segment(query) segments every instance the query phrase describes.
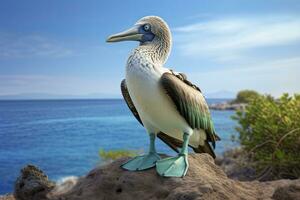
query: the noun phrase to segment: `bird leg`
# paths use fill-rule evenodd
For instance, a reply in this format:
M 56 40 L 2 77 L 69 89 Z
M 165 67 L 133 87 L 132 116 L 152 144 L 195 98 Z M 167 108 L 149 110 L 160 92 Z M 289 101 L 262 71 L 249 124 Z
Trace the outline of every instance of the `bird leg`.
M 182 177 L 186 175 L 187 171 L 189 166 L 187 156 L 188 158 L 188 147 L 190 135 L 186 133 L 184 133 L 183 138 L 183 145 L 181 150 L 179 154 L 175 157 L 167 158 L 159 160 L 156 164 L 156 169 L 159 175 L 167 177 Z
M 138 171 L 143 170 L 154 167 L 156 163 L 160 158 L 160 157 L 157 153 L 155 147 L 155 141 L 156 135 L 152 133 L 149 134 L 150 138 L 150 146 L 148 154 L 138 156 L 128 161 L 122 165 L 122 168 L 126 169 L 130 171 Z

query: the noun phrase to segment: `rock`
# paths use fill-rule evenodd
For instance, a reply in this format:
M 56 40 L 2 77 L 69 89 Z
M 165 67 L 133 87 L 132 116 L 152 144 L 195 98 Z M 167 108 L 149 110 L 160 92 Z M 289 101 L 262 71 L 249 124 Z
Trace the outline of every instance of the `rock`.
M 300 185 L 299 180 L 284 180 L 269 182 L 260 182 L 256 181 L 248 182 L 242 182 L 228 178 L 221 168 L 215 164 L 213 159 L 207 154 L 189 154 L 189 162 L 190 166 L 187 175 L 183 178 L 167 178 L 157 175 L 155 168 L 138 172 L 131 172 L 123 169 L 119 166 L 126 161 L 126 158 L 119 159 L 103 166 L 98 167 L 89 172 L 86 176 L 76 179 L 67 180 L 66 182 L 56 186 L 50 191 L 39 198 L 39 200 L 107 200 L 111 199 L 116 200 L 130 200 L 134 199 L 141 200 L 156 200 L 160 199 L 173 200 L 199 200 L 204 199 L 208 200 L 213 199 L 263 199 L 280 198 L 281 190 L 283 190 L 292 197 L 299 194 L 298 188 Z M 33 192 L 27 191 L 19 194 L 27 195 L 27 200 L 34 198 L 28 198 L 28 194 L 33 194 Z M 30 182 L 28 180 L 23 187 L 27 187 L 26 184 Z M 25 199 L 25 198 L 19 195 L 20 199 Z M 286 191 L 285 187 L 289 188 Z
M 225 102 L 221 103 L 215 104 L 210 104 L 209 107 L 210 109 L 215 110 L 245 110 L 246 104 L 242 103 L 237 103 L 233 104 L 229 102 Z
M 13 195 L 8 194 L 6 195 L 0 195 L 0 200 L 15 200 L 15 197 L 14 199 Z
M 21 170 L 21 174 L 16 181 L 14 195 L 16 199 L 21 200 L 40 200 L 45 199 L 47 193 L 55 187 L 55 183 L 48 180 L 48 178 L 43 172 L 43 171 L 32 165 L 28 165 Z
M 255 169 L 250 166 L 248 162 L 251 162 L 247 156 L 246 158 L 245 153 L 242 148 L 235 148 L 224 152 L 224 155 L 216 158 L 215 163 L 222 168 L 222 170 L 226 173 L 229 178 L 242 181 L 251 181 L 257 178 Z
M 291 184 L 282 186 L 277 188 L 274 193 L 272 197 L 273 199 L 278 200 L 293 200 L 300 199 L 300 179 L 298 179 L 298 181 Z

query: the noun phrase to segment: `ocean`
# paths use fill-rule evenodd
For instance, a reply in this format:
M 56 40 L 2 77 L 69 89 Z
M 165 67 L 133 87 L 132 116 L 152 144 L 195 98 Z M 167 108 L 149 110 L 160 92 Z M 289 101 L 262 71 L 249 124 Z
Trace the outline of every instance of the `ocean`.
M 77 176 L 84 175 L 95 166 L 101 164 L 101 159 L 98 153 L 100 149 L 108 150 L 121 149 L 128 149 L 142 151 L 147 151 L 148 147 L 148 136 L 143 128 L 132 115 L 125 103 L 122 99 L 104 99 L 100 100 L 28 100 L 0 101 L 0 194 L 12 192 L 13 188 L 14 182 L 19 174 L 21 168 L 27 164 L 33 164 L 38 166 L 45 171 L 49 178 L 56 181 L 68 176 Z M 231 135 L 236 134 L 235 129 L 236 123 L 231 118 L 235 111 L 211 111 L 216 130 L 222 139 L 216 146 L 216 153 L 220 155 L 226 150 L 238 146 L 238 144 L 231 141 Z M 166 153 L 171 155 L 175 155 L 173 151 L 160 141 L 157 141 L 157 150 L 162 153 Z M 224 101 L 224 99 L 208 99 L 209 104 Z

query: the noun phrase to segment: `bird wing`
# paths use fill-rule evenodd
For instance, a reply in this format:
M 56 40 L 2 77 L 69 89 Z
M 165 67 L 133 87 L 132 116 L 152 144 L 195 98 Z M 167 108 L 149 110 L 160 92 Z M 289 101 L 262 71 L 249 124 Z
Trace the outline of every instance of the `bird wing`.
M 175 104 L 177 109 L 180 114 L 186 121 L 192 129 L 200 129 L 204 130 L 207 136 L 207 140 L 205 142 L 203 147 L 199 145 L 195 152 L 205 152 L 210 154 L 215 157 L 213 150 L 208 142 L 209 141 L 211 142 L 213 147 L 215 148 L 215 141 L 220 139 L 217 135 L 215 131 L 214 126 L 210 114 L 209 109 L 204 97 L 199 88 L 195 85 L 188 81 L 185 75 L 180 73 L 176 75 L 173 71 L 169 71 L 172 73 L 167 72 L 163 74 L 160 80 L 160 84 L 167 94 Z
M 128 107 L 137 120 L 139 121 L 142 126 L 143 124 L 139 115 L 129 94 L 129 92 L 126 84 L 126 80 L 124 78 L 121 83 L 121 91 L 124 99 Z
M 137 120 L 139 121 L 142 126 L 143 126 L 143 124 L 139 115 L 129 94 L 126 83 L 126 81 L 124 78 L 121 83 L 121 89 L 123 97 L 128 107 Z M 157 133 L 157 137 L 163 141 L 165 143 L 171 148 L 178 153 L 179 152 L 178 147 L 180 147 L 182 146 L 182 142 L 181 141 L 171 137 L 166 134 L 162 132 Z

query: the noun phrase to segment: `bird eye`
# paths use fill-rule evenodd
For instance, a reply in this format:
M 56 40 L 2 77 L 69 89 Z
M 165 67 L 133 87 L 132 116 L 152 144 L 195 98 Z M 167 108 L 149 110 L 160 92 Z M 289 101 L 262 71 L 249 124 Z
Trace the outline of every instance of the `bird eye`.
M 145 31 L 149 31 L 150 29 L 150 25 L 149 24 L 145 24 L 143 27 L 143 28 Z

